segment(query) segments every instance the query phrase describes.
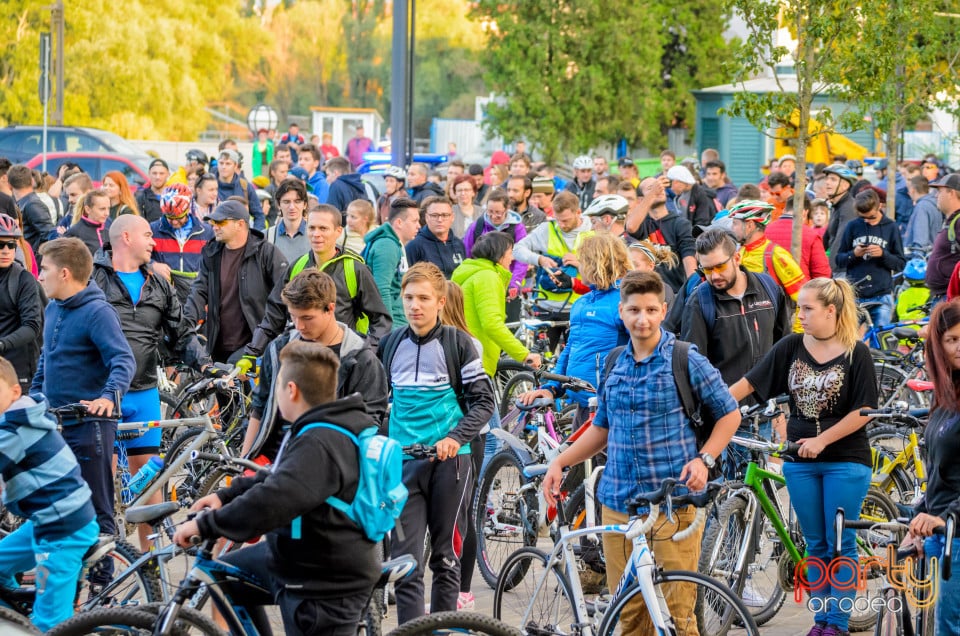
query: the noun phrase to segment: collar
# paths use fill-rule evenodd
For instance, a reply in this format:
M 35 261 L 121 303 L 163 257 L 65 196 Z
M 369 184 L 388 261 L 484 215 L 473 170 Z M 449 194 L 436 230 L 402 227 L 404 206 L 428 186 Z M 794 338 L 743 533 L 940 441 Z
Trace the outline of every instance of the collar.
M 666 357 L 666 352 L 665 350 L 668 345 L 672 347 L 676 337 L 672 334 L 668 332 L 661 326 L 660 329 L 660 339 L 653 353 L 639 361 L 634 360 L 632 339 L 628 340 L 626 347 L 626 352 L 629 357 L 630 361 L 636 365 L 650 363 L 655 357 Z
M 743 249 L 745 251 L 752 251 L 759 247 L 765 247 L 766 243 L 768 240 L 764 234 L 758 239 L 748 244 L 744 244 Z

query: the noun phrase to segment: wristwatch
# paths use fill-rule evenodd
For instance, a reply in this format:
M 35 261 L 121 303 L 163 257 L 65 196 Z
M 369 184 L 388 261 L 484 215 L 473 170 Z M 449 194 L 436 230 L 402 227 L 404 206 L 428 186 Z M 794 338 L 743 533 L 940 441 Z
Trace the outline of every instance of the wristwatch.
M 716 461 L 714 457 L 708 453 L 704 452 L 699 454 L 699 456 L 705 465 L 708 469 L 713 469 L 716 465 Z

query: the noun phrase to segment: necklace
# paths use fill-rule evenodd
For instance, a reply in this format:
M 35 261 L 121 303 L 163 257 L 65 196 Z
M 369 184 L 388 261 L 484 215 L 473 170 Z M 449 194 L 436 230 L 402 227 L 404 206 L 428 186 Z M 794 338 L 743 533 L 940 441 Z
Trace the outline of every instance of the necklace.
M 819 337 L 812 334 L 810 334 L 815 340 L 819 341 L 824 342 L 828 341 L 832 339 L 836 336 L 836 333 L 833 334 L 827 337 Z
M 333 338 L 328 343 L 322 343 L 326 346 L 330 346 L 337 343 L 342 341 L 343 332 L 343 328 L 338 325 L 337 330 Z

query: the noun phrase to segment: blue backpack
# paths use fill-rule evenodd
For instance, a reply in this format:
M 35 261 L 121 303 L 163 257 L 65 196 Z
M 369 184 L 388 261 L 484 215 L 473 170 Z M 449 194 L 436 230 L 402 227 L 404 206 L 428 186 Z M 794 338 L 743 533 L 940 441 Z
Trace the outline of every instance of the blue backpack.
M 708 331 L 712 331 L 716 321 L 716 305 L 711 285 L 706 280 L 696 285 L 695 290 L 698 296 L 701 312 Z M 779 311 L 780 299 L 779 287 L 772 277 L 764 273 L 754 273 L 769 298 L 773 303 L 775 311 Z
M 377 426 L 364 429 L 358 436 L 337 425 L 322 423 L 315 423 L 304 426 L 297 435 L 313 428 L 324 428 L 337 431 L 350 438 L 359 448 L 359 482 L 354 501 L 349 504 L 338 498 L 331 496 L 325 502 L 342 512 L 364 530 L 368 539 L 375 542 L 381 541 L 387 532 L 394 528 L 408 497 L 408 491 L 402 481 L 402 447 L 397 441 L 378 434 Z M 297 517 L 292 524 L 292 538 L 301 539 L 301 518 Z

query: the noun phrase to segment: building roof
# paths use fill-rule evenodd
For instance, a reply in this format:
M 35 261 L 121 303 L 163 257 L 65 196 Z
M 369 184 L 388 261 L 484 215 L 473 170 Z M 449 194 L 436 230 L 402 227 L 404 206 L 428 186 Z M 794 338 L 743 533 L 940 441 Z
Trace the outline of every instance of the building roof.
M 725 84 L 692 91 L 695 95 L 702 95 L 715 94 L 720 95 L 746 92 L 759 94 L 779 92 L 794 93 L 798 92 L 798 82 L 795 75 L 781 75 L 779 79 L 772 77 L 762 77 L 735 84 Z M 824 92 L 825 85 L 820 84 L 815 90 L 819 92 Z

